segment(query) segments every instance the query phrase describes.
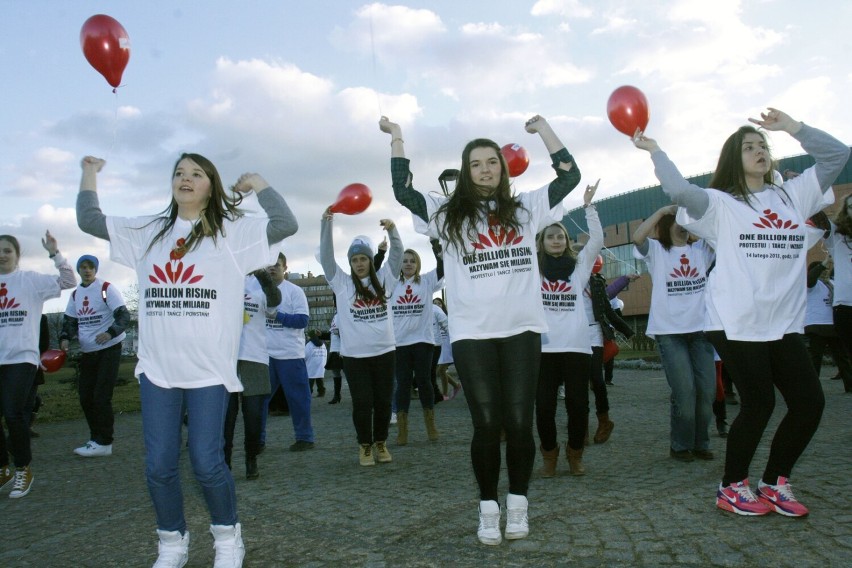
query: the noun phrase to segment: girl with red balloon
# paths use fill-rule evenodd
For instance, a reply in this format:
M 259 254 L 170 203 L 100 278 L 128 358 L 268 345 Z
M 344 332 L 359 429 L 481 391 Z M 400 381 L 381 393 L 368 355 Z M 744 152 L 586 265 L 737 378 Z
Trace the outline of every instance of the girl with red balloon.
M 484 544 L 497 545 L 502 541 L 498 487 L 501 458 L 501 431 L 505 430 L 509 486 L 505 538 L 518 539 L 528 536 L 528 488 L 536 452 L 532 427 L 541 351 L 541 334 L 548 330 L 541 300 L 539 269 L 535 248 L 535 234 L 563 217 L 562 200 L 579 183 L 580 173 L 568 151 L 543 117 L 535 116 L 525 123 L 526 132 L 539 135 L 550 153 L 556 178 L 546 186 L 531 192 L 515 194 L 510 187 L 510 174 L 499 144 L 487 139 L 474 139 L 464 147 L 456 190 L 447 197 L 432 194 L 424 195 L 413 188 L 400 126 L 382 117 L 379 128 L 391 136 L 391 169 L 395 198 L 412 212 L 417 231 L 440 240 L 443 249 L 450 330 L 454 359 L 465 393 L 474 428 L 471 455 L 480 495 L 478 539 Z
M 390 246 L 388 259 L 377 272 L 373 265 L 374 254 L 373 247 L 366 237 L 355 237 L 347 250 L 349 272 L 337 264 L 334 257 L 333 230 L 333 210 L 330 206 L 323 215 L 321 223 L 320 262 L 326 278 L 334 293 L 337 307 L 337 322 L 340 335 L 340 352 L 343 362 L 343 369 L 350 391 L 353 407 L 353 421 L 359 446 L 359 462 L 361 466 L 374 466 L 376 462 L 388 463 L 393 460 L 387 446 L 395 368 L 395 344 L 394 329 L 388 303 L 388 291 L 392 290 L 400 273 L 403 254 L 403 245 L 394 222 L 389 219 L 380 220 L 380 224 L 388 233 Z
M 552 224 L 539 234 L 536 241 L 541 281 L 540 291 L 549 330 L 541 336 L 542 352 L 536 403 L 536 422 L 543 462 L 542 477 L 551 478 L 555 476 L 560 449 L 557 439 L 556 416 L 558 387 L 565 382 L 565 405 L 568 417 L 568 439 L 566 443 L 566 454 L 570 475 L 582 475 L 586 472 L 582 462 L 584 450 L 584 437 L 587 429 L 589 396 L 588 379 L 593 353 L 588 329 L 589 324 L 582 297 L 604 241 L 603 229 L 592 200 L 598 187 L 598 183 L 586 188 L 584 195 L 584 209 L 590 237 L 579 255 L 573 252 L 567 230 L 561 222 Z
M 44 301 L 60 296 L 61 290 L 74 288 L 77 284 L 74 271 L 59 251 L 56 239 L 47 231 L 41 242 L 59 272 L 59 277 L 18 269 L 21 252 L 19 241 L 13 235 L 0 235 L 0 413 L 5 417 L 11 448 L 7 448 L 6 436 L 0 421 L 0 489 L 13 482 L 9 498 L 20 498 L 26 496 L 32 488 L 34 476 L 30 465 L 32 457 L 30 441 L 30 409 L 28 402 L 40 363 L 39 346 L 40 323 Z M 14 470 L 10 465 L 9 455 L 10 449 L 14 459 Z
M 790 482 L 791 471 L 818 427 L 824 406 L 824 395 L 802 338 L 805 309 L 806 251 L 806 220 L 824 207 L 824 196 L 847 162 L 850 151 L 846 145 L 820 130 L 796 121 L 782 111 L 770 107 L 759 119 L 749 118 L 761 131 L 750 125 L 741 127 L 726 140 L 707 189 L 688 183 L 656 142 L 636 129 L 633 145 L 650 153 L 663 189 L 678 206 L 677 223 L 708 242 L 716 251 L 716 264 L 707 281 L 704 331 L 727 367 L 741 397 L 741 411 L 729 429 L 724 474 L 717 492 L 717 507 L 741 515 L 763 515 L 773 511 L 793 518 L 808 515 L 808 509 L 794 497 Z M 797 139 L 817 163 L 799 176 L 782 183 L 773 178 L 773 163 L 765 131 L 783 131 Z M 749 466 L 775 406 L 775 387 L 781 392 L 788 409 L 774 436 L 767 464 L 754 493 L 749 484 Z
M 96 189 L 97 175 L 106 161 L 89 156 L 83 158 L 80 190 L 77 200 L 77 223 L 85 233 L 110 241 L 112 260 L 136 270 L 140 300 L 138 362 L 135 373 L 139 381 L 146 455 L 146 478 L 156 517 L 160 553 L 155 566 L 182 566 L 187 563 L 189 543 L 179 471 L 182 419 L 188 415 L 188 450 L 195 475 L 200 485 L 210 514 L 216 566 L 241 567 L 245 553 L 236 506 L 235 485 L 224 455 L 224 423 L 231 393 L 244 391 L 236 372 L 243 317 L 245 275 L 273 264 L 270 247 L 296 232 L 298 223 L 282 197 L 258 174 L 243 174 L 233 187 L 234 194 L 227 194 L 215 165 L 200 154 L 184 153 L 175 162 L 171 176 L 171 199 L 168 208 L 158 215 L 132 218 L 106 217 L 100 210 Z M 243 195 L 253 191 L 268 217 L 245 216 L 239 208 Z

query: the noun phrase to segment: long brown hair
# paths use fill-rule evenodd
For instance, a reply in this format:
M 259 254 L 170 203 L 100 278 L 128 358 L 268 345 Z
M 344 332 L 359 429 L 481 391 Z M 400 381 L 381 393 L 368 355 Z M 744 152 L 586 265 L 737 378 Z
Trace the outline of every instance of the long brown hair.
M 411 254 L 415 259 L 416 264 L 416 268 L 415 273 L 413 279 L 415 283 L 419 284 L 421 278 L 420 273 L 422 265 L 420 256 L 415 250 L 411 249 L 406 249 L 403 254 Z M 399 281 L 404 283 L 405 277 L 400 269 Z
M 559 256 L 568 256 L 576 260 L 577 256 L 576 252 L 571 248 L 572 242 L 570 236 L 565 226 L 560 222 L 550 224 L 536 235 L 536 246 L 538 259 L 540 270 L 544 265 L 544 255 L 546 254 L 544 244 L 544 238 L 546 231 L 552 227 L 557 227 L 565 234 L 566 240 L 566 250 Z
M 363 284 L 352 268 L 350 258 L 350 276 L 354 285 L 356 293 L 356 299 L 361 299 L 370 302 L 378 300 L 383 304 L 387 303 L 386 292 L 382 284 L 377 275 L 372 258 L 369 258 L 369 273 L 368 278 L 373 289 Z
M 849 239 L 852 238 L 852 217 L 848 214 L 846 204 L 848 200 L 852 199 L 852 193 L 843 198 L 843 205 L 836 214 L 834 218 L 834 222 L 836 226 L 836 232 L 844 236 L 844 242 L 850 247 Z
M 763 183 L 777 187 L 774 182 L 774 171 L 776 167 L 770 151 L 765 133 L 752 126 L 741 126 L 737 131 L 730 135 L 723 145 L 716 168 L 711 177 L 709 187 L 728 193 L 752 207 L 753 192 L 748 187 L 746 180 L 742 159 L 742 145 L 746 134 L 758 134 L 767 146 L 767 158 L 772 166 L 764 176 Z
M 210 237 L 216 242 L 218 236 L 224 236 L 224 220 L 234 220 L 244 215 L 238 207 L 242 201 L 242 194 L 236 193 L 232 196 L 226 193 L 217 169 L 212 162 L 200 154 L 192 153 L 183 153 L 175 162 L 172 173 L 173 178 L 180 162 L 185 159 L 189 159 L 195 163 L 203 170 L 210 180 L 211 186 L 211 195 L 206 207 L 202 210 L 198 222 L 194 224 L 184 243 L 180 248 L 185 252 L 195 250 L 203 238 Z M 150 252 L 154 245 L 165 238 L 173 227 L 178 215 L 178 205 L 173 195 L 170 204 L 153 222 L 161 222 L 161 229 L 156 234 L 149 245 L 146 252 Z
M 519 199 L 512 194 L 508 167 L 499 146 L 492 140 L 480 138 L 471 141 L 466 145 L 462 153 L 462 164 L 455 190 L 437 211 L 436 215 L 445 214 L 444 225 L 438 228 L 442 239 L 452 244 L 460 254 L 468 252 L 468 245 L 478 239 L 476 228 L 477 221 L 486 218 L 506 228 L 519 232 L 520 224 L 517 218 L 517 209 L 524 209 Z M 498 186 L 493 193 L 494 209 L 489 209 L 488 200 L 483 199 L 472 178 L 470 168 L 470 153 L 477 148 L 490 148 L 494 150 L 499 159 L 501 167 L 501 176 Z

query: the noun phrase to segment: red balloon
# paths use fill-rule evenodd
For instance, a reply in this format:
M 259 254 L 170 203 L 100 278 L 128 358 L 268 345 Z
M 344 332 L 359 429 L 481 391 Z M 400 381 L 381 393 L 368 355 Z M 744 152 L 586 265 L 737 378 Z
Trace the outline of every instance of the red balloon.
M 101 73 L 112 87 L 116 88 L 120 85 L 123 72 L 129 60 L 130 54 L 130 42 L 128 34 L 121 24 L 110 16 L 100 14 L 93 16 L 86 20 L 81 29 L 80 36 L 81 47 L 87 60 L 97 71 Z
M 352 183 L 343 188 L 340 192 L 335 202 L 330 208 L 332 213 L 341 213 L 349 215 L 359 214 L 366 210 L 369 206 L 372 200 L 371 190 L 365 185 L 361 183 Z
M 600 255 L 598 255 L 593 265 L 592 269 L 592 273 L 596 274 L 599 273 L 602 268 L 604 263 L 604 258 Z
M 607 112 L 609 120 L 616 129 L 632 138 L 637 128 L 644 131 L 649 121 L 649 112 L 647 99 L 640 89 L 632 86 L 626 85 L 618 88 L 610 95 L 607 105 Z
M 529 157 L 527 151 L 521 146 L 517 144 L 507 144 L 500 148 L 508 167 L 510 177 L 515 177 L 519 176 L 525 172 L 529 164 Z
M 66 351 L 55 349 L 50 349 L 41 354 L 41 364 L 45 369 L 49 373 L 55 372 L 62 368 L 66 360 Z

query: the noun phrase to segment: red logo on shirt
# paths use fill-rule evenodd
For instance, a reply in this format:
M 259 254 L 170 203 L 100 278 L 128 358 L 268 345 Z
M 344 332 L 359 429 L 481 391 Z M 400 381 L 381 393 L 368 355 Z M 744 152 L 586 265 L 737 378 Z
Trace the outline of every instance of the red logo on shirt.
M 686 254 L 682 254 L 680 260 L 680 266 L 674 268 L 672 273 L 669 275 L 673 278 L 694 278 L 698 276 L 698 271 L 695 267 L 690 267 L 690 262 Z
M 8 291 L 6 287 L 6 283 L 0 283 L 0 310 L 14 309 L 20 306 L 20 304 L 16 302 L 15 298 L 11 298 L 7 297 Z
M 397 303 L 400 304 L 416 304 L 421 302 L 419 296 L 415 295 L 412 290 L 410 285 L 407 285 L 404 295 L 398 298 Z
M 566 282 L 559 280 L 553 282 L 545 280 L 542 280 L 542 284 L 541 289 L 543 292 L 554 293 L 552 292 L 561 293 L 565 293 L 570 291 L 572 287 Z
M 86 316 L 95 314 L 95 310 L 90 307 L 90 303 L 86 295 L 82 303 L 83 307 L 78 312 L 78 316 Z
M 778 229 L 794 229 L 798 228 L 798 224 L 793 223 L 791 220 L 784 220 L 779 218 L 777 213 L 773 213 L 771 209 L 765 209 L 763 212 L 763 216 L 759 217 L 761 223 L 753 223 L 754 226 L 759 228 Z
M 153 267 L 154 275 L 149 275 L 149 280 L 155 284 L 194 284 L 202 280 L 203 276 L 199 275 L 193 276 L 195 265 L 190 265 L 185 268 L 181 259 L 184 257 L 187 251 L 185 247 L 185 239 L 181 238 L 176 241 L 176 246 L 170 253 L 170 260 L 162 268 L 154 263 Z
M 486 234 L 479 233 L 477 242 L 470 243 L 474 249 L 482 250 L 493 247 L 513 245 L 519 244 L 523 239 L 523 235 L 519 236 L 513 229 L 508 230 L 499 223 L 493 214 L 489 214 L 488 222 L 489 228 Z
M 377 298 L 370 300 L 366 300 L 361 298 L 357 298 L 353 303 L 353 308 L 360 309 L 365 308 L 369 308 L 382 305 L 381 299 Z

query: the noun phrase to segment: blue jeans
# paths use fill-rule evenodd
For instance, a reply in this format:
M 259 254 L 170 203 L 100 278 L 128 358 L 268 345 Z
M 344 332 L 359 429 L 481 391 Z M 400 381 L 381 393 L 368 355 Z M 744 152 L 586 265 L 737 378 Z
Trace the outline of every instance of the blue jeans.
M 676 451 L 709 449 L 709 438 L 708 429 L 713 417 L 712 406 L 715 396 L 715 369 L 713 348 L 702 331 L 694 333 L 655 335 L 667 380 L 671 389 L 671 426 L 670 441 L 671 449 Z
M 279 384 L 286 398 L 294 430 L 296 441 L 315 442 L 314 432 L 311 420 L 311 393 L 305 359 L 289 359 L 285 360 L 269 358 L 269 368 L 271 389 L 270 394 L 266 396 L 262 420 L 261 443 L 265 445 L 266 437 L 266 421 L 269 403 Z
M 224 459 L 224 423 L 229 397 L 228 391 L 221 385 L 193 389 L 161 388 L 150 382 L 143 373 L 140 377 L 140 394 L 142 406 L 143 430 L 146 453 L 146 480 L 155 511 L 158 529 L 166 531 L 186 531 L 179 471 L 182 419 L 185 410 L 188 415 L 188 443 L 190 459 L 196 479 L 202 487 L 204 497 L 211 516 L 211 525 L 233 525 L 238 522 L 234 481 Z
M 10 443 L 16 467 L 25 467 L 31 463 L 30 427 L 30 413 L 26 408 L 36 373 L 37 366 L 27 363 L 16 363 L 18 364 L 0 365 L 0 412 L 5 418 L 9 431 Z M 9 456 L 5 434 L 0 422 L 0 466 L 9 465 Z

